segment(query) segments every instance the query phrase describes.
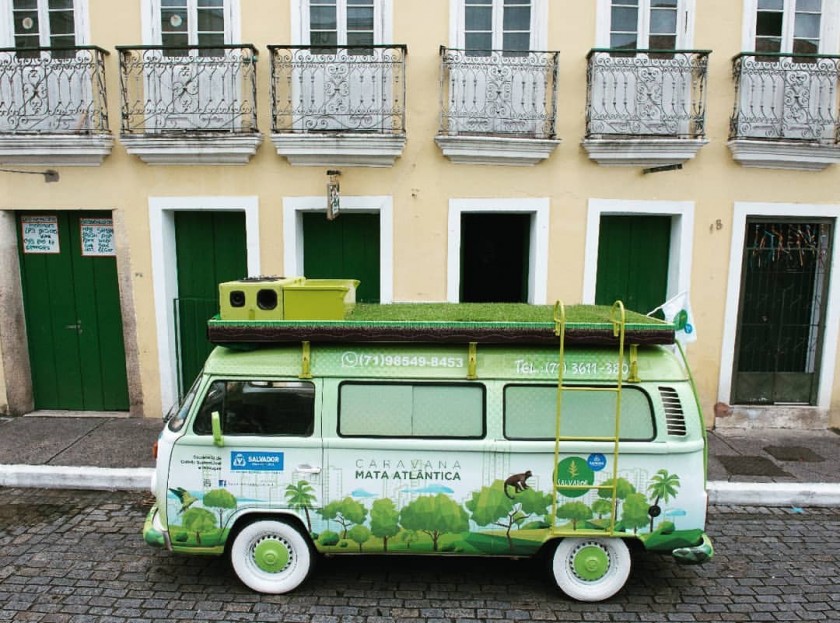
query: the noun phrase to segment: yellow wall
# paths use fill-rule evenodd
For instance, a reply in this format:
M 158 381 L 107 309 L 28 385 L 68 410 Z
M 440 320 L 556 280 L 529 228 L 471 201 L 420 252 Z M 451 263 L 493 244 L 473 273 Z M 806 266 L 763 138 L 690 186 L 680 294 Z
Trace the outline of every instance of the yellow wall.
M 452 198 L 551 198 L 548 299 L 562 298 L 567 304 L 581 300 L 588 200 L 607 199 L 693 201 L 696 206 L 691 297 L 699 338 L 688 350 L 709 424 L 717 394 L 719 363 L 724 347 L 722 341 L 733 210 L 735 201 L 811 203 L 835 203 L 840 195 L 840 178 L 836 166 L 819 173 L 747 169 L 734 162 L 726 145 L 733 100 L 731 59 L 741 48 L 741 3 L 730 0 L 699 0 L 693 48 L 712 50 L 707 89 L 707 144 L 682 170 L 643 175 L 640 167 L 604 167 L 591 162 L 580 144 L 585 131 L 586 53 L 595 45 L 595 2 L 550 2 L 548 49 L 560 51 L 557 133 L 563 142 L 546 162 L 530 167 L 455 165 L 444 157 L 434 141 L 439 119 L 439 44 L 449 45 L 449 0 L 394 0 L 393 41 L 407 44 L 407 143 L 402 155 L 391 168 L 342 167 L 341 195 L 391 195 L 394 207 L 394 300 L 399 301 L 445 300 L 448 202 Z M 124 212 L 130 253 L 130 282 L 134 297 L 145 416 L 157 417 L 161 412 L 148 211 L 149 196 L 257 195 L 260 209 L 261 270 L 265 274 L 283 274 L 282 241 L 282 198 L 325 193 L 325 167 L 293 167 L 276 153 L 270 140 L 269 57 L 265 45 L 291 43 L 289 0 L 241 0 L 242 41 L 255 44 L 259 50 L 258 79 L 259 126 L 265 138 L 255 157 L 246 166 L 149 166 L 127 153 L 119 141 L 100 167 L 63 167 L 59 184 L 46 184 L 37 176 L 2 177 L 0 209 L 114 209 Z M 120 118 L 118 59 L 114 46 L 142 44 L 139 1 L 90 0 L 92 43 L 111 51 L 106 67 L 111 131 L 118 137 Z M 840 424 L 840 370 L 834 378 L 834 425 Z

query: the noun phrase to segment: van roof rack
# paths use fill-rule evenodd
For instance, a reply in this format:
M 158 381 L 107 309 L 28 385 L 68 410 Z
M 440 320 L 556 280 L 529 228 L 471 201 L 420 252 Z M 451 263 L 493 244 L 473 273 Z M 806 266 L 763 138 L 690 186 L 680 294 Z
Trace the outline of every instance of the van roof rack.
M 272 344 L 307 341 L 313 342 L 398 342 L 514 344 L 555 344 L 557 340 L 555 306 L 514 303 L 420 303 L 369 304 L 357 303 L 342 320 L 224 320 L 218 315 L 208 321 L 208 339 L 217 345 Z M 573 305 L 565 308 L 565 339 L 568 344 L 615 346 L 618 342 L 611 316 L 612 306 L 588 305 Z M 628 310 L 625 327 L 625 344 L 674 344 L 675 328 L 673 324 Z

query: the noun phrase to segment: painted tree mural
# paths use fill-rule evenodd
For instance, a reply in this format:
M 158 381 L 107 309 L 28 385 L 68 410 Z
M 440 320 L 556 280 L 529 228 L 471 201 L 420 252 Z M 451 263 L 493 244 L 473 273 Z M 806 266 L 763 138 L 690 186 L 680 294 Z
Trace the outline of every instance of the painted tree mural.
M 567 502 L 558 508 L 556 513 L 558 518 L 568 519 L 572 521 L 572 529 L 576 531 L 578 522 L 587 520 L 591 518 L 593 513 L 592 509 L 583 502 Z
M 655 517 L 659 515 L 661 510 L 659 506 L 660 501 L 666 503 L 676 495 L 680 485 L 680 480 L 678 475 L 669 473 L 666 469 L 660 469 L 653 477 L 648 487 L 648 492 L 655 498 L 650 509 L 650 531 L 653 532 Z
M 400 523 L 404 528 L 425 533 L 433 540 L 433 551 L 438 552 L 439 539 L 442 534 L 466 532 L 469 528 L 468 516 L 465 510 L 457 503 L 446 495 L 441 493 L 434 496 L 421 496 L 409 503 L 400 512 Z
M 310 514 L 310 510 L 316 502 L 315 489 L 306 481 L 301 481 L 287 485 L 285 492 L 285 499 L 290 508 L 297 510 L 303 510 L 305 514 L 307 528 L 310 533 L 312 532 L 312 527 Z
M 214 508 L 218 509 L 219 517 L 219 527 L 223 527 L 223 514 L 226 509 L 231 510 L 236 508 L 237 504 L 237 500 L 235 496 L 225 489 L 213 489 L 204 494 L 202 501 L 203 505 L 208 508 Z
M 356 525 L 348 530 L 347 535 L 349 539 L 357 543 L 359 547 L 359 552 L 362 552 L 362 545 L 371 538 L 371 532 L 365 525 Z
M 193 507 L 185 511 L 182 518 L 182 527 L 189 532 L 195 532 L 196 544 L 201 545 L 201 533 L 213 530 L 216 526 L 215 514 L 205 508 Z
M 324 519 L 337 521 L 342 527 L 342 539 L 346 539 L 348 530 L 351 525 L 364 523 L 367 516 L 368 511 L 361 503 L 354 500 L 350 497 L 346 497 L 339 501 L 332 502 L 328 504 L 320 510 L 320 514 Z
M 378 499 L 373 502 L 370 512 L 371 521 L 370 526 L 371 533 L 375 536 L 383 540 L 383 551 L 387 553 L 388 547 L 388 539 L 398 534 L 400 530 L 399 519 L 399 512 L 392 500 L 387 499 Z
M 630 493 L 623 502 L 623 509 L 621 519 L 625 529 L 632 528 L 635 535 L 639 528 L 647 525 L 648 519 L 648 502 L 646 496 L 641 493 Z
M 503 481 L 497 480 L 490 487 L 484 486 L 479 492 L 473 492 L 471 499 L 465 503 L 465 507 L 470 511 L 472 520 L 478 525 L 485 526 L 493 524 L 504 528 L 509 548 L 513 550 L 511 531 L 514 526 L 520 526 L 530 515 L 544 515 L 551 502 L 551 496 L 532 489 L 527 489 L 519 493 L 513 498 L 505 494 Z

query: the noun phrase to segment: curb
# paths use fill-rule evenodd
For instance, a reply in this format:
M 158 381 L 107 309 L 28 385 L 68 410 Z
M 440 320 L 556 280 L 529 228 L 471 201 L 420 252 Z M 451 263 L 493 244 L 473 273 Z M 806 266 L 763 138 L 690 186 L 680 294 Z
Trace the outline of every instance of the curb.
M 840 484 L 834 483 L 768 483 L 712 481 L 706 483 L 710 504 L 761 506 L 840 506 Z
M 155 470 L 151 468 L 115 468 L 27 465 L 0 465 L 0 486 L 7 487 L 40 488 L 106 490 L 150 490 L 152 478 Z
M 0 487 L 112 490 L 150 490 L 154 468 L 115 468 L 27 465 L 0 465 Z M 710 505 L 782 506 L 840 506 L 840 483 L 769 483 L 710 481 L 706 484 Z

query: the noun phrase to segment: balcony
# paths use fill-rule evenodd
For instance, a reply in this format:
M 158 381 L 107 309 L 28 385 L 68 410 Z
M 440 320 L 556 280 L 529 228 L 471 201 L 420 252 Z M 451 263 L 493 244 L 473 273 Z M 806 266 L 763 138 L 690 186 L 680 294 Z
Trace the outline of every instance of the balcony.
M 129 153 L 136 155 L 149 164 L 246 164 L 255 153 L 262 140 L 257 124 L 256 95 L 256 70 L 257 52 L 254 46 L 245 44 L 213 47 L 188 46 L 182 47 L 149 46 L 135 47 L 119 47 L 122 114 L 121 141 Z
M 642 49 L 630 50 L 592 49 L 588 55 L 587 83 L 586 134 L 583 145 L 591 159 L 599 164 L 626 166 L 662 166 L 680 164 L 695 157 L 700 148 L 708 142 L 705 137 L 705 108 L 708 58 L 710 52 L 701 50 L 656 50 Z
M 113 141 L 109 128 L 106 101 L 104 58 L 108 53 L 97 47 L 0 49 L 0 164 L 12 165 L 63 166 L 97 166 L 111 152 Z
M 733 58 L 733 74 L 735 85 L 735 103 L 730 125 L 729 146 L 735 160 L 744 166 L 755 167 L 818 171 L 840 161 L 838 98 L 838 76 L 840 72 L 840 56 L 741 53 Z
M 403 45 L 326 47 L 268 45 L 271 58 L 271 105 L 272 119 L 271 138 L 278 154 L 285 157 L 292 165 L 325 166 L 342 165 L 380 167 L 392 166 L 396 158 L 401 155 L 406 142 L 405 121 L 405 63 L 407 48 Z
M 445 156 L 455 163 L 471 164 L 534 165 L 548 158 L 559 143 L 556 134 L 558 52 L 517 52 L 497 50 L 482 51 L 453 49 L 441 46 L 441 110 L 440 127 L 435 140 Z

